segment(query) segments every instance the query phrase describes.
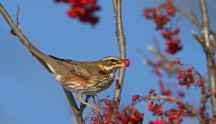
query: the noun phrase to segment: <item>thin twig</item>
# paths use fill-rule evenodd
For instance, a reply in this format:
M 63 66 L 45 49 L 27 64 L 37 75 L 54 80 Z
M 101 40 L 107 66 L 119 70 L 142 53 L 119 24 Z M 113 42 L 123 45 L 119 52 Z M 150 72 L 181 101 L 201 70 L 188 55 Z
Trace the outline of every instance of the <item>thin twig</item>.
M 20 9 L 18 5 L 18 9 L 16 15 L 16 26 L 19 27 L 19 11 Z
M 82 112 L 78 107 L 76 102 L 71 92 L 66 89 L 63 87 L 62 87 L 64 91 L 70 105 L 70 107 L 73 111 L 76 118 L 78 124 L 80 124 L 84 122 L 83 118 L 82 117 L 82 113 L 83 109 Z
M 196 26 L 197 24 L 197 28 L 199 29 L 200 32 L 202 30 L 202 26 L 198 20 L 196 14 L 192 11 L 194 10 L 190 10 L 191 20 Z
M 190 15 L 185 12 L 182 10 L 178 8 L 177 7 L 178 12 L 183 16 L 187 18 L 192 21 L 192 23 L 199 27 L 201 27 L 201 26 L 197 19 L 195 14 L 194 14 L 193 10 L 190 10 Z
M 192 11 L 194 10 L 190 10 L 190 15 L 181 10 L 182 9 L 177 8 L 178 12 L 180 12 L 182 16 L 183 16 L 187 18 L 192 21 L 193 24 L 196 25 L 199 31 L 202 32 L 202 25 L 201 24 L 198 20 L 196 14 Z M 204 41 L 202 39 L 195 31 L 191 31 L 192 34 L 197 41 L 202 45 L 204 45 Z
M 16 13 L 16 25 L 20 30 L 19 23 L 19 12 L 20 10 L 19 5 Z M 10 31 L 12 35 L 16 36 L 16 35 L 12 29 L 10 30 L 12 31 Z
M 172 68 L 168 68 L 167 69 L 166 64 L 170 62 L 170 60 L 164 55 L 160 52 L 156 52 L 156 51 L 152 46 L 148 46 L 148 50 L 157 57 L 158 57 L 159 60 L 165 64 L 162 64 L 161 68 L 166 72 L 169 74 L 174 73 L 172 72 L 176 73 L 177 72 L 177 68 L 176 68 L 173 66 Z M 144 52 L 139 49 L 137 49 L 137 52 L 144 57 L 145 62 L 143 63 L 149 65 L 152 67 L 157 67 L 156 63 L 151 60 Z
M 177 8 L 178 12 L 183 16 L 187 18 L 192 21 L 192 23 L 198 27 L 199 31 L 201 31 L 202 27 L 199 21 L 198 20 L 196 14 L 192 11 L 194 10 L 190 10 L 190 15 L 181 10 L 182 9 Z
M 156 56 L 161 60 L 165 61 L 166 63 L 171 61 L 162 53 L 162 52 L 157 49 L 154 49 L 150 44 L 147 48 L 149 52 L 150 52 Z
M 120 58 L 125 59 L 126 57 L 126 41 L 123 28 L 122 21 L 122 16 L 121 7 L 122 3 L 121 5 L 121 0 L 113 0 L 114 12 L 116 23 L 116 34 L 118 42 L 119 49 L 120 53 Z M 122 67 L 119 72 L 119 74 L 116 81 L 116 85 L 114 95 L 114 100 L 116 103 L 118 99 L 121 95 L 122 88 L 124 79 L 125 71 L 125 67 Z
M 208 92 L 207 94 L 202 97 L 204 98 L 201 98 L 200 103 L 201 101 L 200 108 L 200 115 L 205 115 L 206 108 L 206 104 L 209 99 L 211 95 L 210 96 Z

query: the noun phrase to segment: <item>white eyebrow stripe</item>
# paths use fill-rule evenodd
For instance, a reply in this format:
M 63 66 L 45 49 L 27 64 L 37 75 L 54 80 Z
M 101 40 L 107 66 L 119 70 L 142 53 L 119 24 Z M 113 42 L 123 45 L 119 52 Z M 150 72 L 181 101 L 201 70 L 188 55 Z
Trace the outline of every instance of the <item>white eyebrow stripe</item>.
M 106 60 L 115 59 L 119 59 L 116 57 L 107 57 L 102 59 L 102 60 Z

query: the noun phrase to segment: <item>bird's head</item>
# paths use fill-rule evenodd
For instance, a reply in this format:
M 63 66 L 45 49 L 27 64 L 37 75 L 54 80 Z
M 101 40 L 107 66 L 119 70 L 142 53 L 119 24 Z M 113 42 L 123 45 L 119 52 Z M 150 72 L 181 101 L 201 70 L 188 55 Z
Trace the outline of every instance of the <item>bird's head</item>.
M 100 62 L 100 65 L 99 66 L 105 71 L 110 72 L 114 71 L 114 72 L 121 67 L 125 67 L 129 66 L 130 62 L 128 59 L 121 59 L 116 57 L 110 56 L 112 57 L 107 57 L 102 59 L 98 62 Z

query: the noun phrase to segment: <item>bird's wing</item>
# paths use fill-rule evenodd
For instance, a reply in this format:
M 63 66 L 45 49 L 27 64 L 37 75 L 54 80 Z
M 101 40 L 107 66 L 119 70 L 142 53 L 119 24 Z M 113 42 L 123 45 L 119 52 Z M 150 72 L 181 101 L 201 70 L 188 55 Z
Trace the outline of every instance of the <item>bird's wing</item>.
M 72 74 L 80 76 L 84 79 L 89 79 L 89 77 L 95 75 L 95 73 L 98 73 L 94 70 L 91 70 L 89 69 L 93 67 L 89 67 L 93 65 L 91 64 L 82 64 L 81 62 L 77 62 L 72 60 L 66 59 L 62 59 L 52 56 L 48 56 L 54 59 L 54 61 L 56 61 L 60 66 L 61 64 L 61 69 L 54 69 L 58 71 L 57 73 L 68 74 Z

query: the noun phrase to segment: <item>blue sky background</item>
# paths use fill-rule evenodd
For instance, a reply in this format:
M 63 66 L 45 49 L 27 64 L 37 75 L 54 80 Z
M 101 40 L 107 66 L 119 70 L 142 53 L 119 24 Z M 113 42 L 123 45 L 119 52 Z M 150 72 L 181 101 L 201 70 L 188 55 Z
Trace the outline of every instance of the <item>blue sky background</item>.
M 11 35 L 9 27 L 1 15 L 0 18 L 0 79 L 0 124 L 71 124 L 71 120 L 68 103 L 64 93 L 61 87 L 42 65 L 38 62 L 20 42 L 17 38 Z M 18 0 L 14 1 L 8 0 L 0 0 L 2 4 L 14 20 L 18 5 L 20 6 L 20 11 L 19 20 L 22 31 L 34 45 L 46 54 L 62 58 L 66 58 L 79 61 L 94 60 L 98 60 L 107 56 L 119 56 L 118 46 L 115 34 L 115 22 L 113 12 L 112 0 L 101 0 L 99 3 L 102 9 L 96 14 L 100 17 L 100 21 L 96 26 L 80 23 L 79 21 L 70 19 L 65 13 L 69 6 L 62 4 L 55 4 L 52 0 L 40 1 L 28 1 Z M 135 50 L 138 48 L 153 58 L 146 49 L 146 45 L 153 44 L 153 38 L 155 36 L 164 51 L 163 41 L 158 32 L 155 31 L 155 26 L 152 22 L 145 19 L 141 16 L 144 7 L 158 6 L 157 0 L 126 0 L 122 2 L 123 4 L 123 22 L 127 43 L 127 58 L 131 60 L 131 65 L 127 70 L 122 94 L 122 104 L 126 105 L 131 102 L 131 96 L 135 94 L 143 95 L 148 93 L 148 88 L 154 88 L 159 92 L 157 83 L 159 79 L 151 73 L 151 68 L 143 63 L 143 57 Z M 174 56 L 169 56 L 172 58 L 178 57 L 184 62 L 192 65 L 204 75 L 206 74 L 205 57 L 200 46 L 190 34 L 191 30 L 197 30 L 190 21 L 179 16 L 179 21 L 177 25 L 181 27 L 180 37 L 183 43 L 183 51 Z M 182 0 L 177 2 L 178 6 L 188 12 L 190 8 L 194 9 L 196 13 L 199 13 L 197 0 Z M 215 1 L 209 0 L 209 7 L 211 20 L 215 21 Z M 114 84 L 109 89 L 97 95 L 101 98 L 110 95 L 112 99 L 115 84 Z M 197 90 L 193 89 L 187 92 L 189 96 L 195 104 L 200 101 L 195 99 L 197 95 Z M 145 113 L 145 110 L 146 103 L 142 103 L 135 106 Z M 144 123 L 155 118 L 148 118 L 152 114 L 148 112 L 145 114 Z M 215 24 L 211 26 L 215 30 Z M 90 111 L 86 109 L 87 113 Z

